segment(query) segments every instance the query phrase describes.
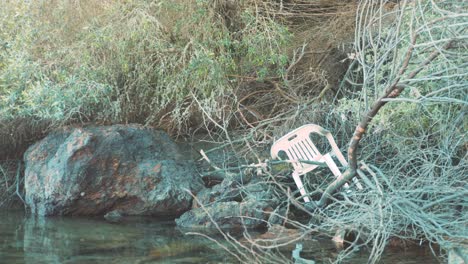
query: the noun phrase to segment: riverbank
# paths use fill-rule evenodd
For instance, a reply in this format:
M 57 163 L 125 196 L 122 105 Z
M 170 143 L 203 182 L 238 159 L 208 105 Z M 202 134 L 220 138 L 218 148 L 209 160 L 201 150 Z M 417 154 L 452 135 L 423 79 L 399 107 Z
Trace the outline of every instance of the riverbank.
M 81 0 L 76 1 L 4 1 L 0 13 L 0 207 L 22 207 L 24 201 L 37 215 L 106 215 L 113 223 L 128 215 L 180 216 L 179 224 L 185 226 L 254 227 L 271 231 L 279 225 L 289 228 L 288 232 L 307 236 L 313 234 L 344 234 L 351 246 L 337 253 L 331 261 L 338 262 L 352 257 L 355 251 L 369 248 L 368 263 L 378 263 L 391 240 L 441 245 L 442 250 L 432 252 L 445 261 L 448 252 L 468 244 L 466 207 L 468 203 L 467 104 L 468 50 L 465 43 L 467 10 L 463 1 L 393 1 L 336 0 L 324 1 L 285 0 L 195 0 L 125 1 Z M 301 178 L 310 200 L 319 202 L 305 205 L 291 176 L 292 169 L 288 161 L 272 159 L 270 151 L 274 143 L 285 134 L 307 124 L 315 124 L 330 132 L 344 157 L 339 168 L 319 167 Z M 193 143 L 208 141 L 216 144 L 189 162 L 181 159 L 186 154 L 165 156 L 159 142 L 136 140 L 150 137 L 118 129 L 99 134 L 89 127 L 129 127 L 133 125 L 167 135 L 162 142 L 184 138 Z M 273 246 L 252 245 L 256 250 L 248 250 L 226 234 L 224 238 L 240 262 L 279 263 L 291 261 L 286 253 L 276 250 L 283 245 L 277 241 Z M 318 134 L 310 137 L 319 156 L 328 152 L 330 144 Z M 361 191 L 353 187 L 352 177 L 360 178 L 365 185 Z M 73 130 L 73 134 L 61 133 L 62 138 L 50 139 L 51 135 L 65 129 Z M 300 157 L 289 157 L 290 161 L 308 164 Z M 351 184 L 351 192 L 340 187 Z M 338 170 L 345 176 L 336 178 Z

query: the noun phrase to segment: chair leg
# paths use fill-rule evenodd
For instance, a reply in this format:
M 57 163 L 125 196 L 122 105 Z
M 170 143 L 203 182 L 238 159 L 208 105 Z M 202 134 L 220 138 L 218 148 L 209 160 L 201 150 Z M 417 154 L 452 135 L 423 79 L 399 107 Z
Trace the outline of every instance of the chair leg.
M 376 187 L 372 182 L 365 174 L 360 168 L 359 170 L 358 168 L 357 173 L 366 186 L 370 188 L 375 190 L 376 188 Z
M 336 230 L 335 234 L 332 239 L 332 240 L 337 248 L 340 249 L 342 249 L 344 246 L 344 240 L 346 232 L 345 229 L 339 228 L 340 229 Z
M 306 203 L 310 202 L 310 200 L 308 196 L 305 194 L 307 194 L 304 187 L 302 182 L 298 173 L 294 172 L 293 173 L 292 175 L 296 185 L 299 190 L 301 195 Z
M 357 177 L 353 177 L 353 179 L 352 179 L 356 186 L 359 190 L 363 190 L 363 186 L 362 185 L 359 181 Z
M 330 155 L 328 154 L 327 154 L 323 156 L 325 162 L 336 178 L 340 177 L 342 174 L 337 166 Z M 349 188 L 349 184 L 347 182 L 344 186 L 345 190 L 347 190 L 347 192 Z

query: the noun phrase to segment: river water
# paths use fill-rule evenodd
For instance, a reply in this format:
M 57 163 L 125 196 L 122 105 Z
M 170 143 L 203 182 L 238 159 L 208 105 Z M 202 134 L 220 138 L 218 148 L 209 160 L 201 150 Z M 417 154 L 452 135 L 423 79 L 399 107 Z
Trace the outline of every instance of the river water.
M 123 222 L 111 223 L 99 218 L 80 218 L 64 217 L 42 218 L 26 217 L 22 211 L 1 211 L 0 216 L 0 263 L 14 264 L 19 263 L 35 264 L 42 263 L 163 263 L 235 263 L 233 258 L 229 255 L 216 244 L 199 236 L 187 235 L 176 227 L 173 221 L 167 220 L 157 220 L 153 218 L 125 218 Z M 410 250 L 389 250 L 383 257 L 381 263 L 402 264 L 424 263 L 425 264 L 438 263 L 427 248 L 419 248 Z M 329 242 L 313 249 L 311 253 L 316 260 L 336 256 L 337 251 L 329 246 Z M 364 251 L 346 263 L 366 263 L 367 254 Z
M 147 218 L 127 218 L 123 221 L 118 223 L 110 223 L 99 218 L 82 218 L 60 217 L 36 219 L 32 217 L 25 217 L 23 212 L 8 211 L 0 213 L 0 263 L 25 263 L 29 264 L 46 263 L 211 263 L 218 263 L 226 260 L 226 254 L 218 248 L 216 244 L 197 236 L 185 236 L 183 232 L 177 229 L 173 221 Z

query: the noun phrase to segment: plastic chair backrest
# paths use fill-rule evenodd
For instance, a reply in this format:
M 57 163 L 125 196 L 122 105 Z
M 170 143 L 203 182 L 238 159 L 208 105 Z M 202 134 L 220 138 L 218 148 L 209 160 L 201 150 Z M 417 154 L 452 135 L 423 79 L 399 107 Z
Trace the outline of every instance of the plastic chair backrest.
M 335 155 L 343 166 L 347 166 L 348 165 L 344 157 L 335 142 L 330 132 L 320 126 L 313 124 L 309 124 L 300 127 L 294 130 L 277 140 L 273 145 L 271 149 L 271 156 L 275 159 L 279 159 L 279 152 L 284 151 L 292 164 L 296 173 L 302 175 L 313 170 L 318 167 L 318 165 L 301 162 L 302 160 L 307 161 L 323 161 L 323 156 L 328 154 Z M 321 154 L 310 138 L 310 133 L 315 133 L 327 137 L 332 149 L 329 153 Z

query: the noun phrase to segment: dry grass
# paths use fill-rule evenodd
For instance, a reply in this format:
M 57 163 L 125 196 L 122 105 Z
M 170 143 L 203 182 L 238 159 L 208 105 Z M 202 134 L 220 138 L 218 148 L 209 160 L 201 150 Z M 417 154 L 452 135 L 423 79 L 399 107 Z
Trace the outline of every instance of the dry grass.
M 14 207 L 25 206 L 24 201 L 24 188 L 23 190 L 24 183 L 24 179 L 20 176 L 23 174 L 23 170 L 21 161 L 17 160 L 2 160 L 0 163 L 0 208 L 10 208 Z

